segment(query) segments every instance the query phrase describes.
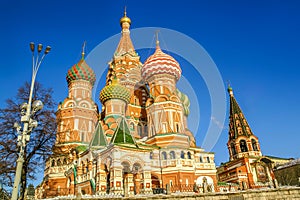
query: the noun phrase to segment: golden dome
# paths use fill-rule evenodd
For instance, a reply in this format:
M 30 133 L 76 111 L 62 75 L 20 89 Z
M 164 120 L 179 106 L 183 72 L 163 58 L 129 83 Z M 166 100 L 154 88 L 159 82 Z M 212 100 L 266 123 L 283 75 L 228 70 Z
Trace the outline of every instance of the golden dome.
M 131 20 L 128 16 L 127 18 L 126 12 L 126 8 L 125 7 L 124 15 L 120 20 L 120 24 L 122 27 L 122 24 L 126 22 L 130 25 L 131 25 Z

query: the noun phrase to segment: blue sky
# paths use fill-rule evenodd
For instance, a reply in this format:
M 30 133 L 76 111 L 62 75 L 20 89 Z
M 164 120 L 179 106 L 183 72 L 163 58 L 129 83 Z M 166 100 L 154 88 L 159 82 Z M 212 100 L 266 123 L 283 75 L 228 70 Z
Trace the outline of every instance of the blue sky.
M 265 0 L 261 1 L 195 1 L 188 0 L 182 1 L 99 1 L 56 1 L 15 1 L 3 0 L 0 4 L 1 29 L 0 36 L 1 73 L 0 78 L 0 106 L 3 107 L 6 99 L 15 95 L 19 87 L 26 81 L 30 81 L 31 73 L 31 53 L 29 49 L 29 42 L 43 43 L 52 47 L 52 51 L 46 57 L 37 75 L 37 80 L 46 86 L 54 88 L 54 97 L 57 102 L 62 101 L 67 95 L 67 84 L 65 78 L 68 69 L 80 59 L 82 41 L 87 41 L 86 52 L 92 51 L 99 43 L 120 32 L 119 19 L 123 16 L 124 5 L 127 5 L 127 12 L 132 21 L 131 28 L 152 27 L 160 27 L 178 31 L 187 35 L 202 45 L 213 60 L 218 68 L 225 85 L 227 80 L 230 80 L 236 98 L 243 111 L 254 134 L 258 136 L 263 154 L 281 157 L 300 157 L 300 130 L 299 126 L 300 100 L 299 58 L 300 52 L 300 3 L 296 1 Z M 202 120 L 196 136 L 197 144 L 201 145 L 211 118 L 209 93 L 201 77 L 191 77 L 190 82 L 197 89 Z M 212 151 L 216 153 L 215 158 L 217 164 L 228 161 L 228 153 L 226 145 L 228 137 L 228 115 L 226 118 L 224 129 Z M 185 76 L 188 80 L 193 71 L 185 60 L 178 58 Z M 141 50 L 140 54 L 143 62 L 149 54 Z M 228 105 L 228 96 L 226 92 L 226 100 Z

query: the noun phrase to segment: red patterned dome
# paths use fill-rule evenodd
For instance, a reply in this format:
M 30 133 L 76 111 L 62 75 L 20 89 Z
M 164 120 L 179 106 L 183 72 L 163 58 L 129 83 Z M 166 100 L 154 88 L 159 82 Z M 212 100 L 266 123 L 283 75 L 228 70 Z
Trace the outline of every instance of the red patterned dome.
M 176 80 L 180 80 L 179 79 L 181 75 L 181 69 L 179 63 L 171 56 L 163 52 L 158 45 L 157 45 L 155 53 L 152 55 L 146 60 L 142 69 L 142 76 L 146 81 L 150 76 L 158 74 L 169 74 L 175 76 Z
M 92 86 L 93 85 L 94 85 L 96 78 L 94 71 L 91 69 L 85 61 L 83 57 L 78 63 L 74 65 L 69 69 L 67 74 L 66 79 L 68 83 L 68 86 L 72 81 L 77 80 L 86 80 L 90 82 Z

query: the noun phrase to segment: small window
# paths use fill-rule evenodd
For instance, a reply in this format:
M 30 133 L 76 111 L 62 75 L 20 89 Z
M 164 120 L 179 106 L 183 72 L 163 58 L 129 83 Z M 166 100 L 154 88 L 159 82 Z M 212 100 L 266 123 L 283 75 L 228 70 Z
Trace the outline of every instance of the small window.
M 170 153 L 170 159 L 175 159 L 175 153 L 176 152 L 172 151 Z
M 245 140 L 241 140 L 240 143 L 240 148 L 242 152 L 247 152 L 248 151 L 247 144 Z
M 162 159 L 165 160 L 167 159 L 167 156 L 166 152 L 162 152 Z
M 176 130 L 177 134 L 179 131 L 179 125 L 180 124 L 176 123 Z
M 251 141 L 253 150 L 256 151 L 258 151 L 257 143 L 255 139 L 252 139 Z
M 149 155 L 150 159 L 153 159 L 153 152 L 150 152 L 150 157 Z
M 200 156 L 200 163 L 203 163 L 203 158 L 204 157 Z
M 187 158 L 190 159 L 191 159 L 191 153 L 189 151 L 187 154 Z
M 180 155 L 181 159 L 183 159 L 185 158 L 185 154 L 184 151 L 181 151 L 181 157 Z
M 57 162 L 57 166 L 61 166 L 61 164 L 62 164 L 60 159 L 58 159 Z
M 210 157 L 207 157 L 207 162 L 210 163 Z

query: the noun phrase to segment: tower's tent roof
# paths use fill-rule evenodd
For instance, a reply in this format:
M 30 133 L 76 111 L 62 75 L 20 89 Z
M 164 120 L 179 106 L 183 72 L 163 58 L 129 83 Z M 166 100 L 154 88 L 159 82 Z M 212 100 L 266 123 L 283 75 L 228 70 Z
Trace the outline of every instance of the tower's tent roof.
M 128 125 L 125 120 L 125 118 L 121 118 L 121 120 L 118 125 L 117 129 L 116 129 L 112 138 L 111 141 L 112 144 L 127 144 L 137 146 L 136 142 L 133 136 L 132 136 L 128 127 Z
M 104 132 L 103 128 L 100 122 L 97 125 L 96 129 L 93 136 L 93 139 L 91 140 L 90 147 L 94 148 L 105 147 L 106 147 L 108 143 L 105 135 Z

